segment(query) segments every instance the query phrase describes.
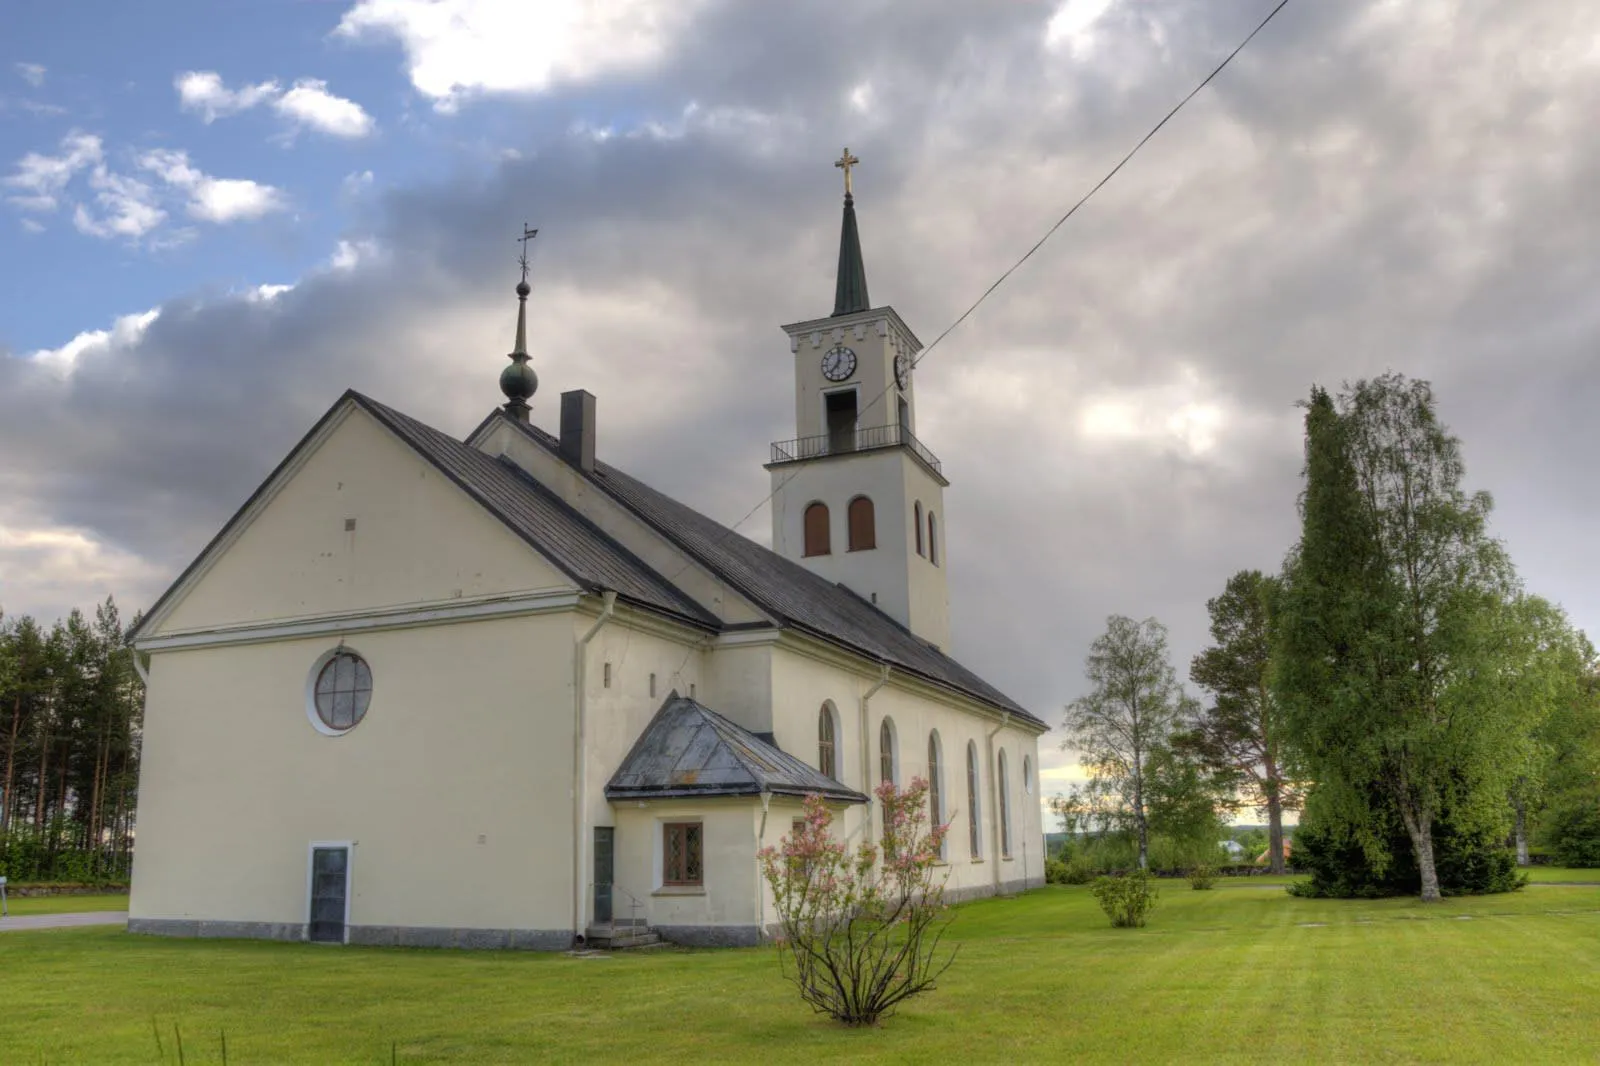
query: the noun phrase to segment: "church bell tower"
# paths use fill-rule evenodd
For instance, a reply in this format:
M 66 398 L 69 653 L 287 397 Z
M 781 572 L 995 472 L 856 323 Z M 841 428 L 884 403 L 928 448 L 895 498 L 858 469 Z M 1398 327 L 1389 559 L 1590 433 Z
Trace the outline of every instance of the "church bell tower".
M 846 586 L 932 644 L 946 650 L 950 639 L 942 492 L 947 485 L 938 458 L 915 436 L 914 360 L 923 345 L 892 307 L 870 305 L 852 190 L 851 169 L 860 162 L 846 149 L 835 165 L 844 172 L 844 204 L 833 314 L 784 326 L 794 360 L 796 400 L 796 439 L 774 443 L 768 468 L 773 480 L 772 517 L 774 550 L 828 579 Z

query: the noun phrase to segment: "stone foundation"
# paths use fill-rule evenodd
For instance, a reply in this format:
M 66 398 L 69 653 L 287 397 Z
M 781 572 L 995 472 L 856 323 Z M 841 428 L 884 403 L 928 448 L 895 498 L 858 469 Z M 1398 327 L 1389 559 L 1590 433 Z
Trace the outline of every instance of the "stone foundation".
M 348 943 L 354 945 L 495 950 L 566 950 L 572 945 L 572 933 L 567 930 L 484 929 L 441 927 L 361 926 L 348 927 Z M 217 938 L 306 941 L 306 924 L 204 920 L 131 918 L 128 923 L 128 931 L 137 934 L 208 939 Z
M 757 946 L 763 942 L 760 926 L 752 925 L 653 926 L 649 927 L 664 940 L 677 945 L 696 947 L 744 947 Z

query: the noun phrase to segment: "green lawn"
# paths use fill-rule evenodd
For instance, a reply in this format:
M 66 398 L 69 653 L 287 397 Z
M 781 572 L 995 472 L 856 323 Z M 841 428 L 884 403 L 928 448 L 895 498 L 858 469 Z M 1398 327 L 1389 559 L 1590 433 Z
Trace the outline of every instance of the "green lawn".
M 13 916 L 101 911 L 125 911 L 128 906 L 128 894 L 88 895 L 72 895 L 18 898 L 8 898 L 8 911 Z
M 1084 888 L 1058 888 L 960 907 L 952 934 L 962 953 L 937 992 L 911 1004 L 878 1030 L 849 1031 L 809 1014 L 780 977 L 772 951 L 662 951 L 608 957 L 339 948 L 254 942 L 203 942 L 141 938 L 107 928 L 0 934 L 0 1062 L 159 1063 L 152 1023 L 160 1028 L 167 1062 L 175 1061 L 173 1025 L 181 1026 L 187 1063 L 219 1062 L 219 1032 L 226 1030 L 230 1063 L 387 1062 L 394 1041 L 399 1062 L 761 1062 L 764 1066 L 825 1061 L 1195 1062 L 1575 1062 L 1600 1058 L 1600 888 L 1534 887 L 1514 895 L 1449 901 L 1429 908 L 1407 899 L 1369 902 L 1296 900 L 1272 885 L 1193 893 L 1181 882 L 1164 882 L 1150 927 L 1142 930 L 1111 930 Z
M 1532 883 L 1571 882 L 1581 882 L 1600 885 L 1600 869 L 1587 869 L 1541 866 L 1527 867 Z

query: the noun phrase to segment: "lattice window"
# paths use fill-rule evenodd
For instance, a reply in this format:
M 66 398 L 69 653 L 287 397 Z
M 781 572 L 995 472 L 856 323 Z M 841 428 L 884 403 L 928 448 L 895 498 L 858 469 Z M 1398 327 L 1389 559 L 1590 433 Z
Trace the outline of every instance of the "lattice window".
M 699 886 L 703 884 L 703 828 L 700 822 L 681 822 L 664 824 L 663 884 L 670 886 Z

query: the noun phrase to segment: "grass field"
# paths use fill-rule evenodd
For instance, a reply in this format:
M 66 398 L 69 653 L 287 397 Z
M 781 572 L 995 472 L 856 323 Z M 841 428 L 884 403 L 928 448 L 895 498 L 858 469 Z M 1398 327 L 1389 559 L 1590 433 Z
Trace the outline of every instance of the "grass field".
M 717 1062 L 912 1061 L 1263 1062 L 1575 1062 L 1600 1057 L 1600 993 L 1600 888 L 1537 886 L 1513 895 L 1448 901 L 1428 908 L 1410 900 L 1348 902 L 1293 899 L 1275 885 L 1193 893 L 1181 882 L 1165 882 L 1149 928 L 1111 930 L 1084 888 L 1057 888 L 960 907 L 952 934 L 961 955 L 938 991 L 909 1005 L 878 1030 L 849 1031 L 809 1014 L 780 976 L 771 950 L 665 951 L 608 957 L 341 948 L 276 943 L 162 940 L 98 928 L 0 934 L 0 1062 L 161 1063 L 152 1026 L 160 1029 L 166 1062 L 176 1062 L 173 1026 L 182 1028 L 186 1063 L 219 1062 L 222 1030 L 234 1063 L 388 1062 L 393 1041 L 399 1062 Z
M 128 906 L 128 895 L 124 893 L 99 895 L 71 895 L 40 897 L 12 898 L 8 899 L 8 912 L 14 916 L 99 911 L 125 911 Z

